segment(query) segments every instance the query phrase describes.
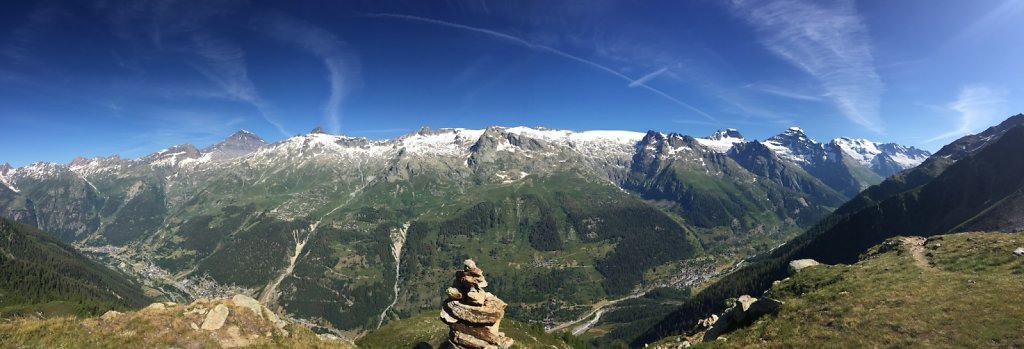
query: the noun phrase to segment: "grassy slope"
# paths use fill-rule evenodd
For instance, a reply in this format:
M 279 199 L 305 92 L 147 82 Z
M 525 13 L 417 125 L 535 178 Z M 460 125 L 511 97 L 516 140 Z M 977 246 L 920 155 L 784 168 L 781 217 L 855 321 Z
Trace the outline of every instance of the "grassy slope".
M 708 347 L 776 347 L 799 348 L 845 347 L 1024 347 L 1024 333 L 1020 319 L 1024 318 L 1024 304 L 1017 300 L 1024 278 L 1024 257 L 1016 257 L 1010 252 L 1024 243 L 1024 233 L 965 233 L 931 238 L 925 246 L 926 257 L 932 266 L 922 268 L 916 265 L 906 247 L 902 246 L 896 250 L 871 256 L 853 265 L 822 266 L 809 268 L 772 289 L 773 296 L 786 302 L 777 318 L 760 321 L 750 327 L 725 335 L 729 340 L 703 344 Z
M 370 332 L 355 342 L 362 349 L 439 348 L 446 340 L 449 328 L 438 319 L 437 311 L 417 315 L 413 317 L 391 322 L 379 329 Z M 570 349 L 575 347 L 570 345 L 558 335 L 545 333 L 542 329 L 507 319 L 502 321 L 500 328 L 507 336 L 516 340 L 516 345 L 512 348 L 547 348 Z

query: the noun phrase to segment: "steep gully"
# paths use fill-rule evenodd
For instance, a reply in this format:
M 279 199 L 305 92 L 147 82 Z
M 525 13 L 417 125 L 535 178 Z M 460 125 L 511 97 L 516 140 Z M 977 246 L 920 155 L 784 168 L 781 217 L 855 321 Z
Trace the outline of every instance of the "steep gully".
M 398 302 L 400 288 L 399 287 L 400 274 L 401 256 L 402 249 L 406 240 L 407 232 L 411 222 L 407 222 L 399 229 L 392 232 L 390 236 L 392 241 L 392 253 L 395 260 L 395 282 L 393 287 L 394 297 L 393 301 L 383 310 L 380 316 L 377 328 L 381 327 L 388 311 Z
M 360 192 L 366 188 L 371 183 L 367 183 L 349 194 L 349 198 L 339 205 L 323 215 L 309 226 L 309 233 L 304 237 L 300 237 L 301 231 L 295 229 L 292 233 L 295 244 L 295 252 L 289 256 L 289 265 L 272 282 L 267 285 L 261 295 L 259 301 L 266 306 L 269 307 L 276 302 L 279 296 L 277 288 L 283 280 L 292 274 L 299 257 L 310 240 L 315 237 L 318 227 L 324 219 L 350 203 L 356 196 Z

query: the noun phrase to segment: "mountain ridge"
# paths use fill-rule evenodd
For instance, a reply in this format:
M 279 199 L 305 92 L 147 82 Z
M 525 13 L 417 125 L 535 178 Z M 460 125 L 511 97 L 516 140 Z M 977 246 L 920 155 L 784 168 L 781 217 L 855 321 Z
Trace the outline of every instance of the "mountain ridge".
M 773 248 L 842 204 L 845 196 L 800 166 L 770 152 L 721 152 L 703 145 L 700 139 L 675 133 L 615 131 L 574 131 L 521 127 L 492 127 L 485 129 L 423 129 L 388 141 L 313 132 L 266 145 L 244 132 L 233 135 L 245 155 L 214 158 L 215 147 L 174 146 L 135 160 L 114 156 L 76 161 L 72 164 L 37 163 L 14 170 L 11 177 L 21 192 L 0 191 L 0 212 L 24 212 L 30 201 L 35 224 L 66 241 L 111 252 L 110 259 L 142 267 L 163 290 L 188 299 L 240 289 L 267 301 L 266 306 L 322 326 L 355 330 L 423 312 L 433 304 L 443 260 L 473 258 L 495 266 L 493 288 L 509 298 L 509 317 L 553 326 L 579 317 L 604 300 L 624 297 L 658 287 L 692 287 L 715 269 L 693 268 L 687 260 L 717 255 L 721 264 Z M 719 138 L 738 138 L 738 131 L 726 131 Z

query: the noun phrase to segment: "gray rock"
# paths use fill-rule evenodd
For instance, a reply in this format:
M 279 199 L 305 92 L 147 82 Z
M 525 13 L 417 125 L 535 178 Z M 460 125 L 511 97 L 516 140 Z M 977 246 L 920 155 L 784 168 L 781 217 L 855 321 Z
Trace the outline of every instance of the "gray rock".
M 781 308 L 782 302 L 769 298 L 754 298 L 744 294 L 734 301 L 734 304 L 723 312 L 713 324 L 704 332 L 703 341 L 712 341 L 718 339 L 725 339 L 721 335 L 750 324 L 759 318 L 765 315 L 777 313 Z
M 258 301 L 250 297 L 241 294 L 237 294 L 232 297 L 232 302 L 237 306 L 246 308 L 250 309 L 253 313 L 262 318 L 263 317 L 262 306 Z
M 153 303 L 143 309 L 142 312 L 160 312 L 166 310 L 167 306 L 163 303 Z
M 105 312 L 100 318 L 105 321 L 109 321 L 123 314 L 123 313 L 114 310 L 110 310 L 110 311 Z
M 798 260 L 794 260 L 789 263 L 789 270 L 791 274 L 794 274 L 805 268 L 814 266 L 822 264 L 812 259 L 800 259 Z
M 218 330 L 223 327 L 229 314 L 229 309 L 223 304 L 218 304 L 208 313 L 201 327 L 203 330 L 212 331 Z

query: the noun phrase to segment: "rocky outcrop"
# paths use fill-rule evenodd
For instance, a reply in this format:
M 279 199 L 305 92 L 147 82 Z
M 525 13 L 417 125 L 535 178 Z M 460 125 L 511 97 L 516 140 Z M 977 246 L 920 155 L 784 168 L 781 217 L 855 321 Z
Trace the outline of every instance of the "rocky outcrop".
M 488 285 L 482 271 L 477 266 L 473 260 L 465 260 L 463 270 L 456 272 L 452 286 L 446 290 L 447 297 L 440 313 L 440 318 L 450 329 L 448 338 L 450 347 L 458 349 L 491 349 L 508 348 L 515 342 L 499 330 L 499 326 L 504 314 L 507 304 L 492 294 L 483 290 Z
M 759 318 L 765 315 L 776 314 L 780 310 L 783 303 L 780 301 L 766 297 L 758 299 L 747 295 L 743 295 L 736 299 L 731 307 L 727 308 L 721 315 L 713 315 L 705 320 L 700 320 L 694 330 L 694 334 L 690 338 L 690 343 L 699 343 L 703 341 L 712 341 L 718 339 L 721 335 L 742 327 L 749 325 Z
M 794 274 L 805 268 L 814 266 L 822 264 L 813 259 L 800 259 L 798 260 L 794 260 L 789 262 L 789 268 L 790 274 Z

